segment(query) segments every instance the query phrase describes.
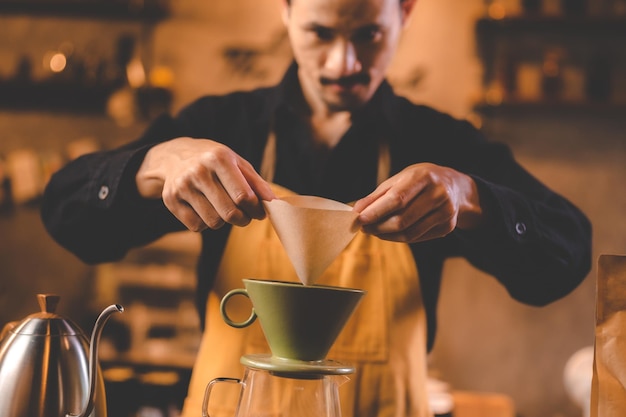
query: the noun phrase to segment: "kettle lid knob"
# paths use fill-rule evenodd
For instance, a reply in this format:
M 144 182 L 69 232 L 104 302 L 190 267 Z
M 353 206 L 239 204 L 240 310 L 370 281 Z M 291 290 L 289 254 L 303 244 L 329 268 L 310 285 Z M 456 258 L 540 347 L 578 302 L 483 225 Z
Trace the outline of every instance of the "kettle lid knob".
M 66 336 L 81 335 L 82 331 L 70 320 L 56 313 L 57 307 L 60 300 L 60 296 L 55 294 L 41 293 L 37 295 L 37 300 L 41 311 L 31 314 L 23 319 L 17 324 L 11 332 L 22 335 L 57 336 Z
M 55 294 L 49 294 L 37 294 L 38 303 L 41 309 L 41 313 L 46 313 L 55 314 L 60 298 L 60 296 Z

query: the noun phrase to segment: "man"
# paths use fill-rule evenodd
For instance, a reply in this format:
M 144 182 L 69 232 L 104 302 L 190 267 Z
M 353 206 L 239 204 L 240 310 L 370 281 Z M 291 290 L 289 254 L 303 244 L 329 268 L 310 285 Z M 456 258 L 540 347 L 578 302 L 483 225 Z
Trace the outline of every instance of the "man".
M 528 304 L 543 305 L 566 295 L 580 283 L 590 268 L 590 224 L 577 208 L 535 180 L 515 162 L 506 146 L 487 142 L 471 125 L 394 95 L 384 76 L 415 0 L 293 0 L 284 7 L 284 18 L 295 59 L 279 86 L 200 99 L 173 118 L 165 116 L 155 121 L 140 139 L 121 148 L 82 157 L 55 174 L 46 190 L 42 217 L 52 236 L 88 263 L 118 260 L 131 248 L 141 246 L 169 232 L 188 229 L 202 233 L 202 247 L 198 267 L 198 303 L 205 331 L 183 413 L 184 417 L 199 416 L 204 388 L 211 378 L 242 375 L 239 359 L 242 354 L 267 351 L 259 328 L 231 329 L 220 320 L 219 299 L 229 289 L 242 286 L 241 277 L 298 280 L 265 218 L 262 202 L 291 193 L 310 194 L 353 203 L 363 228 L 319 282 L 367 289 L 366 297 L 329 354 L 329 358 L 354 363 L 358 371 L 342 390 L 343 416 L 427 416 L 425 356 L 433 343 L 436 330 L 436 308 L 443 263 L 447 257 L 462 256 L 500 281 L 513 298 Z M 225 396 L 210 415 L 230 415 L 237 402 L 237 395 Z

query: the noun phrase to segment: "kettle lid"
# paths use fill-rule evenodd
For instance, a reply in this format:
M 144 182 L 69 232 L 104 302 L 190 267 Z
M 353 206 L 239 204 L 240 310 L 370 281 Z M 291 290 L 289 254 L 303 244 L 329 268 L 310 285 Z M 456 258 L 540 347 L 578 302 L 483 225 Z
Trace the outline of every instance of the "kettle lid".
M 30 315 L 25 318 L 14 328 L 10 332 L 15 334 L 26 335 L 50 336 L 73 335 L 82 334 L 79 328 L 71 321 L 62 317 L 61 315 L 56 314 L 56 309 L 61 297 L 55 294 L 38 294 L 37 297 L 41 311 Z

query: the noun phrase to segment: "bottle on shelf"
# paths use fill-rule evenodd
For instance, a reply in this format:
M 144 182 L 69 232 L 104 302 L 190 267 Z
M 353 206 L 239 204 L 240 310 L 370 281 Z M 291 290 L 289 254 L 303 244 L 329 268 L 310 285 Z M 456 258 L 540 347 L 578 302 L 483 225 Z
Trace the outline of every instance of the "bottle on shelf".
M 562 66 L 563 52 L 560 48 L 550 48 L 545 51 L 542 66 L 542 90 L 543 96 L 547 99 L 556 99 L 560 98 L 563 88 Z
M 533 16 L 536 15 L 540 14 L 542 9 L 542 1 L 540 0 L 522 0 L 522 7 L 524 14 Z
M 0 154 L 0 213 L 9 211 L 13 208 L 13 204 L 11 186 L 11 182 L 10 177 L 8 172 L 8 168 L 4 157 Z
M 566 16 L 582 16 L 586 15 L 588 11 L 588 7 L 587 0 L 561 0 L 562 6 L 563 11 Z
M 603 52 L 596 52 L 590 59 L 586 69 L 585 90 L 587 98 L 592 101 L 607 101 L 610 99 L 612 86 L 611 83 L 612 72 L 610 59 L 608 54 Z

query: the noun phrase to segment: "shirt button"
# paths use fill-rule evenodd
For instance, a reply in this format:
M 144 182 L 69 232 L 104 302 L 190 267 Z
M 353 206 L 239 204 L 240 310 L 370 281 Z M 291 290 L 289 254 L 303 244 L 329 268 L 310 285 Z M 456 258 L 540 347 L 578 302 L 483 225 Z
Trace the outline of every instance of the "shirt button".
M 517 234 L 521 236 L 525 234 L 527 231 L 527 227 L 525 223 L 523 222 L 517 222 L 515 225 L 515 230 Z
M 109 194 L 109 187 L 105 185 L 102 185 L 98 193 L 98 197 L 101 201 L 102 200 L 106 199 Z

